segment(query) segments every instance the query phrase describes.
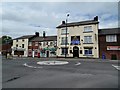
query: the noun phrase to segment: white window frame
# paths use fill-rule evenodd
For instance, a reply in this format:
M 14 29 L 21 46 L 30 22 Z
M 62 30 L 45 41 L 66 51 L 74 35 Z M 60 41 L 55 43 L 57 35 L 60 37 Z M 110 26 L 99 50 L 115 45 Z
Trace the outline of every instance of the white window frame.
M 61 34 L 66 34 L 66 28 L 62 28 L 61 30 Z M 69 32 L 68 27 L 67 29 L 67 35 Z
M 64 45 L 65 45 L 66 41 L 66 37 L 61 37 L 61 44 Z M 68 36 L 67 38 L 67 44 L 68 42 Z
M 35 42 L 35 46 L 38 46 L 40 44 L 37 42 Z
M 92 31 L 92 26 L 85 26 L 84 28 L 84 32 L 92 32 L 93 30 Z
M 88 43 L 93 43 L 92 40 L 92 36 L 84 36 L 84 43 L 88 44 L 86 43 L 90 44 Z
M 106 42 L 117 42 L 117 35 L 106 35 Z
M 88 48 L 84 49 L 84 55 L 88 55 L 92 55 L 93 53 L 93 49 L 92 48 Z M 87 52 L 89 52 L 88 54 L 85 54 L 85 50 L 87 50 Z M 89 50 L 91 49 L 92 53 L 90 54 L 90 51 Z

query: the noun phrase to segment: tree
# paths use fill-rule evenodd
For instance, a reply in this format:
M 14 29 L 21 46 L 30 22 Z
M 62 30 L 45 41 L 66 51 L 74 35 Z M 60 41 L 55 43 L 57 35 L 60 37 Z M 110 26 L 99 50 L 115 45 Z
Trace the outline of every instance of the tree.
M 12 37 L 8 36 L 2 36 L 2 44 L 12 43 Z

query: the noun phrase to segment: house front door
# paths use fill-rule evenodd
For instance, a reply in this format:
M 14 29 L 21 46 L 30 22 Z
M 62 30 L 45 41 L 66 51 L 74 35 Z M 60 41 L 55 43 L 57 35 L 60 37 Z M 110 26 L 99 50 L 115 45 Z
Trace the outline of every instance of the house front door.
M 79 57 L 79 49 L 76 45 L 74 48 L 73 46 L 73 57 Z

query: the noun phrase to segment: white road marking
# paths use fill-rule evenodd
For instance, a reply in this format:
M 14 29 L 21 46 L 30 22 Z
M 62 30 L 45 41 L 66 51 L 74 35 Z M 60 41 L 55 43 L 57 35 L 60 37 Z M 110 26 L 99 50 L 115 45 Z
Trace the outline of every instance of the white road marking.
M 39 61 L 41 62 L 37 62 L 37 64 L 44 65 L 62 65 L 70 63 L 66 61 Z
M 74 65 L 80 65 L 82 63 L 78 62 L 78 63 Z
M 31 66 L 26 63 L 25 63 L 22 65 L 30 68 L 43 68 L 41 67 L 37 67 Z
M 118 70 L 120 70 L 120 66 L 117 66 L 112 64 L 112 66 Z

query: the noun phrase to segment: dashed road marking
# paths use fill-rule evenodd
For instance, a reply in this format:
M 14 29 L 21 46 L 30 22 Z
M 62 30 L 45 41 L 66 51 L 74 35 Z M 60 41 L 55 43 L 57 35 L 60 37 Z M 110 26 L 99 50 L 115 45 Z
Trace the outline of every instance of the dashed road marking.
M 25 63 L 22 65 L 30 68 L 41 68 L 43 67 L 39 67 L 31 66 L 26 63 Z
M 81 64 L 79 61 L 76 65 L 75 63 L 76 66 Z
M 118 70 L 120 70 L 120 66 L 117 66 L 112 64 L 112 66 Z

